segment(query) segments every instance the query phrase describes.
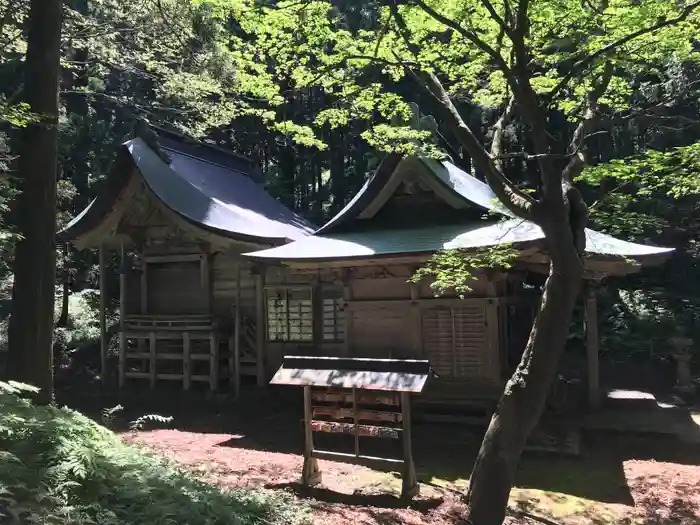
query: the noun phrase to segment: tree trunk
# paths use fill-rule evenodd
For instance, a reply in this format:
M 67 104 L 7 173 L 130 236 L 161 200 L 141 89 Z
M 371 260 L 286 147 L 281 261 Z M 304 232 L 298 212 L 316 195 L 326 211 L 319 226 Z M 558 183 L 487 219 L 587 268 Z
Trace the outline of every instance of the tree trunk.
M 550 388 L 558 367 L 559 360 L 569 334 L 569 326 L 583 277 L 583 265 L 573 241 L 573 234 L 565 220 L 542 228 L 547 238 L 551 259 L 549 275 L 545 284 L 541 301 L 526 347 L 516 371 L 507 383 L 496 411 L 491 420 L 483 441 L 472 472 L 467 496 L 468 508 L 468 523 L 475 525 L 501 525 L 504 519 L 511 488 L 513 484 L 521 453 L 531 432 L 537 424 L 544 410 Z
M 47 403 L 51 401 L 53 393 L 52 347 L 56 261 L 55 241 L 56 211 L 58 92 L 60 68 L 60 42 L 62 11 L 62 0 L 32 0 L 27 24 L 28 30 L 24 98 L 34 112 L 41 116 L 41 122 L 29 126 L 24 130 L 20 147 L 19 172 L 22 182 L 21 193 L 18 199 L 18 224 L 22 239 L 16 246 L 12 310 L 9 326 L 10 378 L 33 384 L 41 389 L 36 401 Z
M 56 328 L 64 328 L 68 323 L 69 311 L 69 302 L 71 289 L 70 286 L 70 273 L 69 269 L 70 259 L 70 250 L 68 244 L 65 244 L 63 249 L 64 255 L 63 260 L 62 281 L 62 285 L 61 308 L 59 318 L 56 323 Z

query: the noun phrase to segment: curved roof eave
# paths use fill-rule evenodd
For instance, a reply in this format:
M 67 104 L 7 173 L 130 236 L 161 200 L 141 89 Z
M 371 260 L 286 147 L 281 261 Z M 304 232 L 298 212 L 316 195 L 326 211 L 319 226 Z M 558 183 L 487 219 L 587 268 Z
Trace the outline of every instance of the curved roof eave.
M 124 148 L 120 147 L 114 164 L 110 170 L 97 197 L 92 200 L 85 209 L 77 215 L 61 230 L 55 235 L 58 243 L 71 242 L 91 232 L 109 215 L 127 186 L 134 166 L 132 159 Z
M 467 225 L 451 225 L 382 231 L 380 230 L 310 236 L 283 246 L 243 254 L 253 258 L 294 262 L 370 258 L 402 254 L 415 254 L 453 249 L 477 249 L 504 244 L 516 244 L 522 249 L 544 240 L 544 234 L 537 224 L 521 219 L 507 219 L 496 223 L 480 222 Z M 643 264 L 653 263 L 668 256 L 674 249 L 630 243 L 586 228 L 587 245 L 586 254 L 594 259 L 630 260 Z
M 345 207 L 313 233 L 316 234 L 326 233 L 356 218 L 362 211 L 375 197 L 388 181 L 391 176 L 404 156 L 396 153 L 391 153 L 385 157 L 372 175 L 365 183 L 352 199 L 347 203 Z

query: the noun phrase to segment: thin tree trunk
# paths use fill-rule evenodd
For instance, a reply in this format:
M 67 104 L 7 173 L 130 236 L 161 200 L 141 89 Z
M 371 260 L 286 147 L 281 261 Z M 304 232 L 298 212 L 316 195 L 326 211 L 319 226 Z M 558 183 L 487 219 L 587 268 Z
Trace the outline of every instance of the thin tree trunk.
M 53 376 L 52 349 L 56 261 L 55 249 L 58 103 L 60 65 L 60 42 L 62 11 L 62 0 L 32 0 L 28 20 L 28 33 L 25 80 L 25 100 L 42 119 L 39 123 L 30 125 L 24 132 L 20 149 L 19 172 L 22 182 L 21 193 L 18 199 L 18 223 L 22 239 L 16 246 L 12 312 L 8 327 L 11 378 L 33 384 L 41 389 L 36 401 L 50 403 L 53 393 Z
M 64 255 L 63 259 L 62 282 L 61 308 L 59 318 L 56 323 L 56 328 L 62 328 L 66 326 L 68 322 L 69 310 L 69 301 L 71 289 L 70 288 L 70 273 L 69 269 L 70 259 L 69 261 L 70 253 L 69 245 L 65 244 L 63 249 Z
M 552 382 L 557 371 L 559 360 L 568 338 L 571 319 L 583 277 L 583 266 L 573 241 L 569 225 L 564 222 L 545 229 L 552 261 L 535 322 L 519 365 L 507 384 L 496 411 L 491 420 L 483 441 L 472 472 L 467 496 L 468 508 L 468 522 L 473 525 L 501 525 L 504 519 L 511 488 L 514 482 L 521 453 L 531 432 L 537 424 L 544 410 Z

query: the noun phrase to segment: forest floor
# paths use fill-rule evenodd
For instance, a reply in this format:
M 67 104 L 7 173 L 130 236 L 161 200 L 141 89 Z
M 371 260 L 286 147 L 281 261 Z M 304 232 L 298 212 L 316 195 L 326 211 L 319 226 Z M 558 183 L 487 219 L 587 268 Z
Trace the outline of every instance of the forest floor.
M 291 491 L 312 506 L 316 523 L 327 525 L 444 525 L 457 523 L 462 508 L 457 492 L 463 490 L 479 441 L 479 436 L 460 425 L 415 425 L 414 438 L 417 474 L 421 482 L 421 494 L 408 509 L 399 499 L 401 480 L 398 474 L 343 463 L 319 461 L 324 481 L 320 487 L 310 490 L 300 487 L 302 436 L 299 414 L 275 404 L 266 406 L 248 403 L 246 409 L 219 408 L 218 414 L 205 414 L 200 408 L 195 415 L 176 415 L 171 428 L 125 433 L 123 439 L 142 445 L 153 452 L 171 457 L 210 482 L 224 486 L 252 486 Z M 694 525 L 700 522 L 700 451 L 697 446 L 683 445 L 664 437 L 653 438 L 596 432 L 585 436 L 582 454 L 576 458 L 530 453 L 524 455 L 511 501 L 509 524 L 554 523 L 562 525 L 606 524 L 673 525 Z

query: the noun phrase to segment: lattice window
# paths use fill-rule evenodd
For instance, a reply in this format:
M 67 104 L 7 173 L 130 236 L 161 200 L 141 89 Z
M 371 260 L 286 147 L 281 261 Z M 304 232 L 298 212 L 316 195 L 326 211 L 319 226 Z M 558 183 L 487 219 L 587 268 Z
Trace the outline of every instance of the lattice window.
M 282 288 L 278 289 L 272 288 L 266 290 L 267 322 L 267 335 L 269 341 L 313 341 L 313 308 L 311 288 L 302 287 L 300 288 Z
M 340 342 L 344 341 L 345 335 L 345 322 L 344 301 L 342 295 L 342 289 L 338 287 L 322 287 L 322 299 L 323 309 L 322 313 L 323 333 L 322 337 L 324 341 L 331 341 Z

